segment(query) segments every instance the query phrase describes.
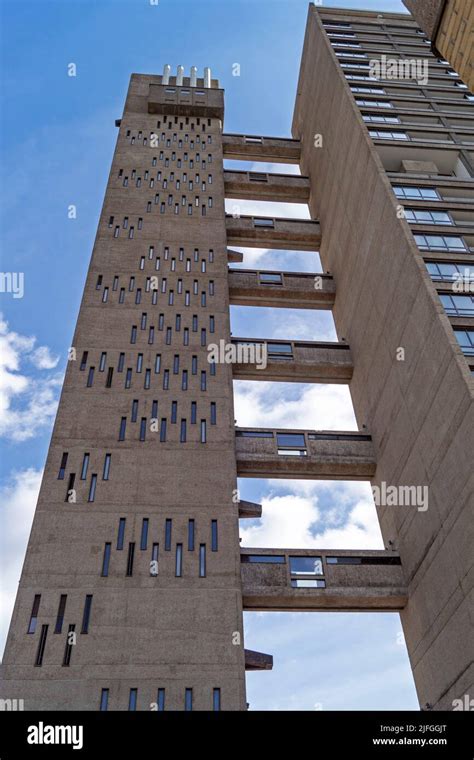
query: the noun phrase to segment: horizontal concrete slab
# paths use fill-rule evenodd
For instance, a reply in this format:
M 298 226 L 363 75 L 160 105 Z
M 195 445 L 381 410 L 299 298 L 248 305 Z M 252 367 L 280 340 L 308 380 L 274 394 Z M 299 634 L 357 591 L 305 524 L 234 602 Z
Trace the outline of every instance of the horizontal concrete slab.
M 247 247 L 257 247 L 278 248 L 292 250 L 302 250 L 317 251 L 321 241 L 321 234 L 319 222 L 312 220 L 308 220 L 251 216 L 243 215 L 235 218 L 229 213 L 226 218 L 227 241 L 228 245 L 235 245 Z
M 306 549 L 302 550 L 245 548 L 241 550 L 241 567 L 244 610 L 273 611 L 396 611 L 404 608 L 407 600 L 407 592 L 399 555 L 391 551 L 359 551 Z
M 375 458 L 371 437 L 363 433 L 347 431 L 281 430 L 257 428 L 236 428 L 236 445 L 237 473 L 240 477 L 351 480 L 370 480 L 375 474 Z
M 243 338 L 233 338 L 232 343 L 236 348 L 236 361 L 232 366 L 234 379 L 292 382 L 348 383 L 352 377 L 353 367 L 351 352 L 347 344 L 326 342 L 258 340 Z M 248 359 L 263 355 L 266 346 L 266 367 L 262 362 L 248 361 Z M 259 347 L 253 356 L 250 352 L 253 347 Z
M 222 135 L 222 141 L 224 158 L 236 160 L 249 160 L 282 163 L 298 163 L 300 156 L 300 141 L 289 138 L 282 138 L 236 134 L 227 133 Z
M 331 275 L 292 272 L 262 271 L 247 269 L 229 269 L 229 292 L 231 305 L 239 305 L 290 308 L 317 309 L 330 309 L 334 306 L 335 294 L 335 284 Z
M 260 172 L 224 171 L 225 197 L 230 198 L 301 203 L 306 203 L 309 199 L 310 187 L 308 178 L 295 175 Z

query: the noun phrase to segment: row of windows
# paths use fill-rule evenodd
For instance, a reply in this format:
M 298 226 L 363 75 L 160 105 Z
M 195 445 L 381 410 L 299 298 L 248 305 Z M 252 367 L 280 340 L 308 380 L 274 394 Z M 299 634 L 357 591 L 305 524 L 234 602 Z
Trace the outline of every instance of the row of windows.
M 452 262 L 426 262 L 427 269 L 433 281 L 453 280 L 466 282 L 467 284 L 474 282 L 474 265 L 464 264 L 460 264 Z
M 155 577 L 159 576 L 159 543 L 153 542 L 151 546 L 151 552 L 148 570 L 150 576 Z M 199 577 L 206 577 L 207 573 L 207 543 L 199 543 L 198 556 L 198 571 Z M 109 577 L 112 551 L 112 542 L 105 542 L 100 577 Z M 128 542 L 127 556 L 125 567 L 125 577 L 132 577 L 134 569 L 136 541 Z M 175 577 L 183 577 L 183 542 L 178 542 L 175 546 L 174 571 Z M 149 518 L 143 518 L 140 551 L 147 551 L 148 544 Z M 188 531 L 188 551 L 195 552 L 195 520 L 189 520 Z M 172 519 L 166 519 L 165 526 L 165 551 L 171 551 Z M 218 552 L 217 520 L 211 520 L 211 551 Z M 122 551 L 124 547 L 125 517 L 120 519 L 117 541 L 117 550 Z
M 111 454 L 106 452 L 104 459 L 102 470 L 102 480 L 109 481 L 111 466 Z M 86 481 L 90 464 L 90 453 L 86 452 L 83 456 L 80 479 Z M 61 459 L 58 475 L 58 480 L 64 480 L 66 471 L 68 459 L 68 452 L 63 452 Z M 93 474 L 93 478 L 97 478 L 97 474 Z
M 41 594 L 36 594 L 34 597 L 32 608 L 27 629 L 27 634 L 33 634 L 36 632 L 41 600 Z M 61 634 L 62 632 L 67 601 L 67 594 L 61 594 L 60 596 L 54 629 L 54 634 Z M 89 631 L 93 595 L 87 594 L 85 598 L 80 634 L 87 634 Z
M 171 401 L 170 418 L 170 424 L 177 424 L 178 420 L 178 401 Z M 190 423 L 194 425 L 197 424 L 198 410 L 197 402 L 192 401 L 190 407 Z M 132 402 L 131 417 L 131 422 L 133 423 L 137 422 L 139 407 L 139 400 L 135 398 Z M 216 402 L 210 402 L 210 424 L 213 425 L 217 424 L 217 407 Z M 158 417 L 158 400 L 152 400 L 151 419 L 156 421 Z M 147 419 L 142 417 L 141 420 L 142 424 Z M 187 420 L 181 420 L 181 426 L 183 422 Z M 186 424 L 184 427 L 184 432 L 186 429 Z
M 146 391 L 152 388 L 152 371 L 151 368 L 146 368 L 143 374 L 143 387 Z M 126 368 L 124 383 L 124 389 L 128 390 L 132 388 L 133 374 L 133 368 Z M 186 369 L 181 371 L 181 390 L 186 392 L 189 388 L 189 371 Z M 93 388 L 95 375 L 95 366 L 90 366 L 87 375 L 86 388 Z M 162 389 L 166 391 L 170 389 L 170 369 L 164 369 L 163 374 Z M 109 389 L 113 386 L 114 367 L 109 367 L 106 374 L 105 387 Z M 200 390 L 204 392 L 207 390 L 207 371 L 201 369 L 200 376 Z M 216 375 L 216 365 L 214 363 L 210 365 L 210 376 Z M 192 367 L 191 375 L 198 375 L 197 367 L 194 372 L 194 363 Z M 179 369 L 176 373 L 173 368 L 172 374 L 179 375 Z M 156 370 L 153 374 L 160 374 Z
M 41 667 L 43 663 L 49 627 L 49 624 L 42 624 L 34 662 L 35 667 Z M 67 634 L 62 664 L 65 668 L 70 665 L 72 652 L 74 644 L 76 627 L 75 624 L 69 624 Z M 88 634 L 89 628 L 93 595 L 87 594 L 85 600 L 84 609 L 80 634 Z M 36 630 L 40 604 L 41 599 L 41 595 L 35 595 L 27 631 L 28 634 L 34 634 Z M 55 624 L 54 633 L 59 635 L 62 631 L 67 600 L 67 595 L 61 595 Z
M 414 237 L 417 244 L 421 250 L 438 251 L 469 252 L 469 247 L 461 236 L 439 235 L 425 235 L 415 234 Z
M 207 180 L 201 179 L 199 173 L 196 174 L 194 179 L 188 179 L 187 174 L 184 172 L 182 179 L 179 177 L 175 179 L 175 175 L 172 171 L 169 178 L 162 178 L 162 172 L 158 170 L 156 180 L 161 183 L 161 187 L 163 190 L 168 188 L 168 182 L 174 183 L 177 190 L 181 189 L 181 184 L 187 185 L 187 189 L 191 191 L 200 187 L 202 191 L 206 190 L 207 186 L 212 184 L 213 179 L 212 174 L 208 174 Z M 155 178 L 149 176 L 149 171 L 145 170 L 143 174 L 143 181 L 148 183 L 149 188 L 155 188 Z M 124 170 L 119 168 L 118 177 L 122 179 L 122 185 L 129 188 L 129 179 L 128 175 L 124 175 Z M 139 189 L 142 185 L 142 176 L 133 176 L 136 170 L 132 170 L 130 179 L 135 182 L 135 187 Z M 156 158 L 152 158 L 152 166 L 156 165 Z M 157 203 L 155 198 L 155 204 Z
M 139 440 L 142 442 L 146 441 L 146 436 L 148 425 L 154 437 L 159 432 L 159 441 L 163 443 L 167 441 L 168 418 L 161 418 L 160 421 L 157 417 L 153 417 L 148 420 L 145 416 L 140 419 Z M 207 423 L 206 419 L 201 419 L 199 425 L 199 436 L 198 441 L 201 443 L 207 443 Z M 186 443 L 188 434 L 187 418 L 181 418 L 180 423 L 180 434 L 179 443 Z M 119 442 L 126 440 L 127 416 L 121 417 L 118 438 Z M 211 424 L 215 424 L 215 413 L 216 415 L 215 407 L 211 406 Z M 194 422 L 191 417 L 191 424 L 198 424 Z
M 466 356 L 470 356 L 474 357 L 474 329 L 467 329 L 463 330 L 455 329 L 454 332 L 457 340 L 463 352 Z
M 183 278 L 177 278 L 176 283 L 176 292 L 173 287 L 168 290 L 168 281 L 167 277 L 161 277 L 161 282 L 156 275 L 155 277 L 146 277 L 144 292 L 151 292 L 151 305 L 158 305 L 159 291 L 163 294 L 168 292 L 168 305 L 173 305 L 174 301 L 174 294 L 182 295 L 184 291 L 184 302 L 185 306 L 191 305 L 191 296 L 198 296 L 200 288 L 199 281 L 195 279 L 192 286 L 192 291 L 185 288 L 183 292 Z M 126 287 L 119 288 L 119 277 L 115 275 L 112 286 L 112 292 L 118 292 L 118 303 L 121 304 L 125 303 L 126 295 Z M 135 292 L 134 303 L 139 305 L 142 301 L 143 289 L 140 287 L 135 290 L 135 277 L 132 276 L 129 281 L 128 292 Z M 106 304 L 109 299 L 109 286 L 104 286 L 101 295 L 101 301 Z M 214 280 L 210 280 L 207 284 L 207 288 L 209 296 L 213 297 L 215 294 Z M 201 290 L 200 306 L 206 306 L 206 291 Z M 96 290 L 101 290 L 102 275 L 98 275 Z
M 162 359 L 161 354 L 156 354 L 154 362 L 154 374 L 160 374 Z M 125 352 L 120 352 L 118 362 L 117 372 L 121 374 L 124 370 L 125 360 Z M 192 355 L 191 370 L 192 375 L 198 375 L 198 355 Z M 143 369 L 143 353 L 138 353 L 136 361 L 136 370 L 139 374 Z M 80 370 L 85 371 L 87 364 L 89 351 L 84 351 L 81 358 Z M 173 374 L 179 374 L 179 355 L 175 354 L 173 361 Z M 105 363 L 107 359 L 107 352 L 101 352 L 100 365 L 105 370 Z M 216 373 L 216 364 L 213 362 L 209 364 L 210 373 L 213 377 Z M 280 344 L 283 345 L 289 345 L 291 350 L 291 344 Z
M 387 96 L 388 94 L 385 89 L 379 86 L 356 86 L 351 85 L 350 90 L 355 94 L 368 94 L 380 96 L 382 95 Z M 474 95 L 469 94 L 465 94 L 463 98 L 470 101 L 474 101 Z M 347 79 L 368 79 L 368 77 L 358 76 L 360 77 L 354 77 L 349 75 L 345 75 Z M 366 105 L 370 104 L 367 101 L 365 104 Z
M 165 688 L 158 688 L 156 703 L 150 703 L 150 709 L 154 711 L 164 711 L 166 708 L 166 692 Z M 221 711 L 221 692 L 220 688 L 213 688 L 212 693 L 212 711 Z M 184 711 L 193 711 L 193 688 L 185 688 L 184 699 Z M 128 707 L 128 711 L 136 711 L 138 700 L 138 688 L 130 688 Z M 102 688 L 100 698 L 100 711 L 108 711 L 110 688 Z
M 164 315 L 160 315 L 158 321 L 158 330 L 161 331 L 165 330 L 165 345 L 172 345 L 173 335 L 173 330 L 171 326 L 164 327 Z M 130 344 L 133 345 L 137 344 L 138 330 L 138 325 L 132 325 L 130 336 Z M 155 335 L 155 328 L 152 324 L 148 330 L 148 344 L 153 346 Z M 189 328 L 185 327 L 183 330 L 183 345 L 189 346 Z M 207 333 L 206 328 L 201 328 L 201 346 L 207 346 Z M 145 331 L 147 326 L 147 315 L 143 312 L 140 327 L 140 331 Z M 210 332 L 213 333 L 215 329 L 215 324 L 212 320 L 210 323 Z M 192 332 L 197 332 L 193 324 Z M 185 297 L 185 306 L 187 305 Z M 180 329 L 175 332 L 179 333 Z M 203 300 L 201 295 L 201 302 Z
M 202 157 L 200 153 L 196 153 L 194 158 L 190 157 L 188 153 L 184 152 L 182 157 L 177 155 L 176 151 L 160 150 L 158 156 L 152 156 L 151 166 L 156 167 L 158 162 L 162 162 L 165 168 L 170 167 L 170 162 L 176 162 L 176 169 L 186 168 L 183 163 L 188 165 L 189 169 L 194 169 L 199 167 L 199 164 L 203 170 L 207 170 L 213 161 L 212 152 Z M 129 186 L 129 175 L 119 175 L 123 177 L 123 186 L 125 187 Z M 157 181 L 161 180 L 161 172 L 158 172 L 157 177 Z
M 446 312 L 449 316 L 470 317 L 474 317 L 474 296 L 470 295 L 446 294 L 440 294 L 440 299 Z
M 195 551 L 196 523 L 195 519 L 189 519 L 187 529 L 187 551 Z M 145 552 L 148 548 L 149 530 L 149 518 L 143 518 L 142 521 L 140 543 L 140 550 Z M 116 550 L 121 551 L 124 549 L 124 544 L 126 528 L 126 517 L 121 517 L 119 521 L 116 546 Z M 172 519 L 168 517 L 165 521 L 165 532 L 164 551 L 171 551 L 172 543 Z M 210 524 L 211 532 L 211 552 L 218 552 L 218 520 L 212 519 Z M 159 553 L 159 543 L 152 543 L 152 561 L 157 561 Z M 184 546 L 180 542 L 177 546 Z M 206 547 L 205 542 L 200 545 Z
M 195 145 L 212 144 L 213 140 L 212 135 L 202 136 L 199 134 L 190 137 L 188 133 L 184 134 L 183 138 L 179 137 L 177 132 L 173 132 L 170 137 L 165 131 L 159 135 L 155 132 L 150 132 L 148 140 L 154 139 L 165 143 L 167 147 L 171 146 L 171 143 L 177 143 L 178 147 L 183 147 L 183 142 L 190 145 L 190 149 L 194 149 Z M 137 139 L 147 139 L 141 130 L 136 135 Z M 126 137 L 130 138 L 134 136 L 130 130 L 127 130 Z M 182 130 L 184 125 L 181 125 L 180 130 Z

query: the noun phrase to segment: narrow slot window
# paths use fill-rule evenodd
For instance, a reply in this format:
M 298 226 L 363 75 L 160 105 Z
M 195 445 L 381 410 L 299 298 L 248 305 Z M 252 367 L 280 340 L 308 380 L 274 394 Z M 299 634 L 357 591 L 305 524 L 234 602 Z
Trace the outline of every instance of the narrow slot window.
M 81 630 L 81 634 L 87 634 L 89 630 L 92 603 L 93 595 L 91 594 L 87 594 L 85 600 Z
M 123 550 L 126 522 L 126 518 L 119 518 L 119 524 L 117 537 L 117 541 L 116 550 Z
M 103 475 L 103 480 L 109 480 L 111 461 L 111 455 L 110 453 L 106 453 L 104 460 Z
M 170 519 L 166 519 L 165 524 L 165 551 L 169 551 L 171 550 L 172 528 L 172 520 Z
M 133 574 L 134 555 L 135 551 L 135 542 L 130 542 L 129 544 L 127 560 L 126 576 L 130 578 Z
M 206 577 L 206 544 L 200 544 L 199 553 L 199 577 Z
M 148 542 L 149 518 L 143 518 L 142 523 L 140 546 L 141 551 L 147 549 Z
M 101 577 L 108 577 L 109 571 L 110 560 L 111 550 L 111 543 L 105 543 L 104 549 L 103 560 L 102 564 Z
M 176 551 L 175 572 L 175 577 L 182 577 L 182 544 L 180 543 L 176 545 Z
M 42 625 L 40 637 L 36 654 L 35 663 L 35 667 L 41 667 L 43 663 L 43 660 L 46 643 L 48 630 L 48 624 Z
M 27 632 L 29 634 L 34 634 L 36 630 L 37 621 L 41 599 L 41 595 L 35 595 L 32 607 L 32 611 L 30 617 Z
M 88 502 L 90 503 L 95 501 L 96 490 L 97 480 L 97 474 L 91 474 L 91 479 L 88 497 Z

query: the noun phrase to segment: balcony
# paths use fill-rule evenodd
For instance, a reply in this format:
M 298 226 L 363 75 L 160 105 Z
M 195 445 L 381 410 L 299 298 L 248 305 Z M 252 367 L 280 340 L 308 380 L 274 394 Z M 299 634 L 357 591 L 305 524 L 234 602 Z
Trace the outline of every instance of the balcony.
M 310 220 L 249 216 L 244 215 L 234 218 L 231 214 L 226 214 L 227 244 L 245 247 L 258 247 L 293 250 L 317 251 L 321 241 L 321 235 L 319 222 Z
M 236 428 L 236 444 L 237 474 L 241 477 L 300 479 L 357 480 L 369 480 L 374 476 L 376 465 L 372 441 L 369 435 L 360 432 L 342 431 L 277 430 L 257 428 Z
M 308 178 L 296 175 L 237 171 L 224 171 L 225 191 L 226 198 L 301 203 L 307 203 L 310 195 L 310 187 Z
M 279 163 L 299 163 L 301 150 L 300 141 L 289 138 L 279 138 L 273 137 L 232 134 L 226 133 L 222 137 L 224 159 L 261 161 Z
M 224 90 L 215 87 L 211 88 L 154 84 L 149 84 L 148 114 L 163 114 L 177 116 L 198 116 L 223 119 L 224 115 Z
M 390 551 L 304 550 L 247 548 L 241 550 L 241 570 L 244 610 L 263 611 L 400 611 L 406 606 L 407 594 L 399 554 Z
M 347 344 L 334 342 L 286 341 L 233 338 L 232 343 L 236 348 L 236 360 L 232 365 L 234 379 L 291 382 L 349 383 L 352 377 L 353 365 L 350 349 Z
M 334 306 L 335 294 L 335 284 L 331 275 L 323 274 L 310 274 L 294 272 L 262 271 L 246 269 L 229 269 L 229 289 L 231 305 L 313 309 L 330 309 Z

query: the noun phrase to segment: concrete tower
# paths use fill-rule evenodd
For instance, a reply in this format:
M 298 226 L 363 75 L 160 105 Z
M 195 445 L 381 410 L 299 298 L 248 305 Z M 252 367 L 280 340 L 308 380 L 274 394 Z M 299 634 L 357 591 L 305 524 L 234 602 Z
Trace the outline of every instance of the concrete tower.
M 400 612 L 421 704 L 444 710 L 473 687 L 469 643 L 469 576 L 473 496 L 474 306 L 468 280 L 474 271 L 473 99 L 460 79 L 434 57 L 424 36 L 408 15 L 319 10 L 310 5 L 291 139 L 223 133 L 224 93 L 207 68 L 203 77 L 165 66 L 163 76 L 132 74 L 74 339 L 9 634 L 3 666 L 3 697 L 25 699 L 25 709 L 242 710 L 246 708 L 245 670 L 272 668 L 272 656 L 244 649 L 242 610 L 339 610 Z M 387 550 L 367 551 L 239 548 L 238 520 L 261 515 L 260 505 L 237 500 L 237 477 L 369 480 L 380 490 L 379 518 Z M 349 384 L 360 432 L 234 427 L 232 379 Z M 229 305 L 332 309 L 339 342 L 251 339 L 230 336 Z M 233 268 L 243 258 L 231 246 L 319 251 L 325 275 Z M 309 203 L 311 221 L 225 214 L 224 198 Z M 301 176 L 223 169 L 225 159 L 301 164 Z M 383 54 L 397 61 L 422 60 L 419 69 L 398 68 L 395 79 L 384 69 Z M 210 363 L 210 344 L 222 348 Z

